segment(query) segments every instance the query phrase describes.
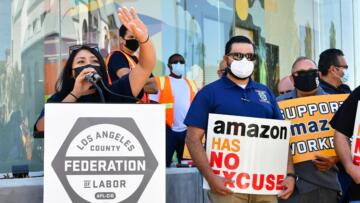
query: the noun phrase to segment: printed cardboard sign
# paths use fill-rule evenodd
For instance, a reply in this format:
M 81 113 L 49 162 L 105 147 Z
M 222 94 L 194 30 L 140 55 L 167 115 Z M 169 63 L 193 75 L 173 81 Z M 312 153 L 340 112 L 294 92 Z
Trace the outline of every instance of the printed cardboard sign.
M 290 122 L 281 120 L 252 118 L 246 117 L 213 114 L 209 114 L 206 145 L 206 150 L 207 156 L 214 173 L 220 176 L 232 179 L 234 183 L 228 183 L 226 186 L 236 193 L 257 194 L 278 194 L 283 188 L 279 186 L 286 176 L 290 133 Z M 209 186 L 204 178 L 204 188 L 209 190 Z
M 330 125 L 329 122 L 342 103 L 348 96 L 348 94 L 339 94 L 335 95 L 326 95 L 305 97 L 277 102 L 285 119 L 291 121 L 291 135 L 290 142 L 291 152 L 293 156 L 293 162 L 297 163 L 315 159 L 315 155 L 330 156 L 335 156 L 334 143 L 333 139 L 334 131 Z

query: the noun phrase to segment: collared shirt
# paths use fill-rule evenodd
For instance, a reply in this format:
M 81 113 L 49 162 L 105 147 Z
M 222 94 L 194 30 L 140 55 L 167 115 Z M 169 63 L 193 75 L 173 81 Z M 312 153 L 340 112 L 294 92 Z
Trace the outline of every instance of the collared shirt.
M 184 123 L 188 126 L 194 126 L 206 130 L 207 128 L 209 113 L 223 114 L 228 115 L 244 116 L 261 118 L 278 119 L 283 119 L 274 96 L 270 89 L 263 85 L 252 80 L 250 80 L 245 88 L 240 87 L 226 76 L 222 76 L 220 79 L 207 85 L 201 90 L 198 93 L 194 99 L 185 119 Z
M 297 98 L 297 92 L 295 88 L 294 90 L 290 90 L 292 91 L 286 93 L 282 95 L 280 95 L 277 97 L 276 98 L 277 101 L 281 101 L 286 100 Z M 320 87 L 318 87 L 315 95 L 323 95 L 328 93 L 326 92 Z
M 295 164 L 294 165 L 296 175 L 298 175 L 299 179 L 296 183 L 296 188 L 300 194 L 309 192 L 315 190 L 319 188 L 325 188 L 330 189 L 336 191 L 340 191 L 340 187 L 337 176 L 338 168 L 335 166 L 328 170 L 324 172 L 319 171 L 314 164 L 313 164 L 311 160 Z M 277 101 L 281 101 L 286 100 L 298 98 L 297 94 L 296 89 L 285 94 L 281 95 L 276 98 Z M 326 95 L 327 93 L 319 86 L 316 91 L 316 95 Z
M 329 94 L 338 94 L 351 93 L 351 91 L 350 87 L 345 84 L 343 84 L 338 87 L 336 87 L 330 84 L 325 81 L 320 79 L 319 81 L 320 81 L 319 85 L 323 90 Z

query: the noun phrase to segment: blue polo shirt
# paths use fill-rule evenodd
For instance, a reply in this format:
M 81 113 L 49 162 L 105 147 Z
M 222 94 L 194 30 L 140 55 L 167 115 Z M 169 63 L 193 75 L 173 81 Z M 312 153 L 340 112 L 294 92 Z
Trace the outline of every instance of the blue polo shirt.
M 272 91 L 267 87 L 250 79 L 245 89 L 232 82 L 227 76 L 223 76 L 218 80 L 205 86 L 202 90 L 198 92 L 191 105 L 184 122 L 188 126 L 192 126 L 200 128 L 206 131 L 208 122 L 209 113 L 251 117 L 275 119 L 283 119 Z

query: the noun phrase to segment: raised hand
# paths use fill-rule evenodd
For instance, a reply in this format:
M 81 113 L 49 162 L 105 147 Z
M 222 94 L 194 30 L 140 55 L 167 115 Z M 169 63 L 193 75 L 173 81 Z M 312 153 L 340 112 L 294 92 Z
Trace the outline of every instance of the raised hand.
M 126 7 L 124 7 L 118 9 L 118 15 L 119 19 L 124 26 L 132 33 L 133 33 L 136 39 L 141 43 L 141 42 L 145 42 L 148 38 L 148 29 L 138 16 L 134 8 L 132 6 L 129 11 Z

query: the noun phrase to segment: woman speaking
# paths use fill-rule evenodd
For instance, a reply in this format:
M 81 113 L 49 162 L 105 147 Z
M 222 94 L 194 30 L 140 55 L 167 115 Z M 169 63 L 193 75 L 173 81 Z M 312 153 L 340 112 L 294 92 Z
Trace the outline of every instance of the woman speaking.
M 156 58 L 154 48 L 150 40 L 147 28 L 139 18 L 134 8 L 129 9 L 121 7 L 118 11 L 118 15 L 121 22 L 129 31 L 133 33 L 140 45 L 139 54 L 139 62 L 129 74 L 114 82 L 110 87 L 107 81 L 108 76 L 104 61 L 99 52 L 97 46 L 93 44 L 76 45 L 69 47 L 69 57 L 66 63 L 61 77 L 56 84 L 56 93 L 49 98 L 47 102 L 68 102 L 91 103 L 107 102 L 114 103 L 133 103 L 137 101 L 136 97 L 141 98 L 142 94 L 142 90 L 155 65 Z M 44 112 L 43 110 L 34 127 L 34 132 L 40 132 L 44 131 Z

